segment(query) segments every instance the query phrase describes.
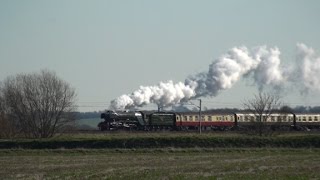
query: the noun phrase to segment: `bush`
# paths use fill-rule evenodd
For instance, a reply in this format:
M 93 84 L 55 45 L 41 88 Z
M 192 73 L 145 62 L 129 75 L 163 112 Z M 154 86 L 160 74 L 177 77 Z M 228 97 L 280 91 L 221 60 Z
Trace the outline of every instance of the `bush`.
M 0 138 L 11 138 L 15 137 L 18 133 L 18 129 L 14 121 L 12 120 L 10 121 L 8 117 L 3 113 L 0 113 Z
M 258 137 L 194 137 L 146 137 L 124 138 L 99 139 L 79 140 L 30 140 L 0 141 L 0 149 L 22 148 L 27 149 L 54 149 L 63 148 L 67 149 L 82 148 L 94 149 L 105 148 L 164 148 L 168 147 L 183 148 L 192 148 L 196 147 L 207 148 L 263 148 L 267 147 L 278 148 L 278 147 L 285 148 L 320 148 L 320 136 L 291 137 L 264 138 Z

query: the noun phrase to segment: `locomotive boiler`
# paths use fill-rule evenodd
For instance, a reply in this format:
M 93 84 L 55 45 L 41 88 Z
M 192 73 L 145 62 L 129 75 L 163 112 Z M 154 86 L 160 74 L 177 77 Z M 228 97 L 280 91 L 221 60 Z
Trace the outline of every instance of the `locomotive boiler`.
M 109 111 L 105 111 L 107 112 L 101 114 L 101 119 L 104 119 L 104 121 L 98 124 L 98 128 L 102 131 L 106 130 L 123 129 L 142 129 L 144 128 L 146 124 L 144 116 L 144 113 L 140 111 L 132 112 L 121 112 Z

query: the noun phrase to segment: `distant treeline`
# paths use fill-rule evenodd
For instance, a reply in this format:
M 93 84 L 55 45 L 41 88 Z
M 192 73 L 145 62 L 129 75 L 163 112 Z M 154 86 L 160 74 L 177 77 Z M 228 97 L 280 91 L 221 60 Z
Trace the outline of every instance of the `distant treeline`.
M 94 111 L 92 112 L 75 112 L 76 119 L 87 119 L 96 118 L 100 118 L 100 113 L 101 115 L 102 111 Z
M 311 107 L 309 106 L 298 106 L 294 108 L 293 107 L 293 112 L 298 113 L 320 113 L 320 106 Z
M 312 107 L 308 106 L 298 106 L 294 108 L 292 108 L 292 112 L 297 113 L 320 113 L 320 106 L 316 106 Z M 75 112 L 76 116 L 76 119 L 85 119 L 96 118 L 100 118 L 100 114 L 104 111 L 94 111 L 92 112 Z M 209 112 L 230 113 L 239 112 L 243 111 L 243 110 L 235 108 L 222 108 L 218 109 L 211 109 L 203 110 L 203 112 Z M 182 108 L 181 108 L 174 110 L 177 112 L 184 112 L 196 111 L 196 109 L 192 110 L 185 108 L 183 108 L 183 111 L 182 110 Z M 147 113 L 150 112 L 155 112 L 153 111 L 143 111 Z

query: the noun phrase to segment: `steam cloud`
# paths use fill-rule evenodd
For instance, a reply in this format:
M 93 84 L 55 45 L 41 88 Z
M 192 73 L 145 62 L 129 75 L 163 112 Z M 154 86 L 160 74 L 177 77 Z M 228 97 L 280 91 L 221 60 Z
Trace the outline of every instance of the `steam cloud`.
M 313 49 L 308 47 L 304 44 L 298 42 L 297 47 L 298 51 L 297 62 L 298 67 L 296 71 L 297 75 L 295 80 L 298 82 L 303 82 L 304 88 L 302 91 L 307 91 L 314 90 L 319 91 L 320 89 L 320 56 L 317 55 Z
M 251 78 L 261 91 L 266 86 L 274 88 L 282 88 L 288 83 L 300 83 L 300 87 L 303 87 L 301 91 L 320 90 L 320 57 L 316 55 L 314 50 L 301 43 L 297 43 L 297 58 L 296 65 L 289 71 L 285 68 L 281 67 L 280 51 L 277 47 L 271 48 L 264 46 L 257 47 L 250 49 L 246 47 L 234 47 L 214 61 L 209 66 L 209 70 L 205 72 L 187 78 L 184 83 L 180 82 L 176 83 L 172 81 L 162 82 L 155 86 L 140 86 L 140 88 L 132 93 L 123 95 L 111 101 L 110 108 L 117 110 L 143 106 L 150 103 L 154 103 L 163 107 L 172 105 L 195 98 L 205 96 L 216 96 L 220 91 L 232 88 L 234 84 L 242 78 Z

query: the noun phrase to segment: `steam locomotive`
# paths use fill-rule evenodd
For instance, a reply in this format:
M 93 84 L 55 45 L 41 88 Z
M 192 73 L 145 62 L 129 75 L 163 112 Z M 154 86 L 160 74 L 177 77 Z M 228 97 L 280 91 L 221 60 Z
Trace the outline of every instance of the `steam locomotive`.
M 141 111 L 129 112 L 123 112 L 107 111 L 101 114 L 101 119 L 105 120 L 99 123 L 98 127 L 101 131 L 122 129 L 131 130 L 156 130 L 160 129 L 177 130 L 188 130 L 201 128 L 204 130 L 229 130 L 243 128 L 249 128 L 254 125 L 257 121 L 263 122 L 266 126 L 275 127 L 280 127 L 286 129 L 306 130 L 309 129 L 320 129 L 320 114 L 306 114 L 284 113 L 276 113 L 269 115 L 262 115 L 262 118 L 251 113 L 217 113 L 205 112 L 201 113 L 201 122 L 199 119 L 199 113 L 191 112 L 175 113 L 177 112 L 159 112 L 145 113 Z
M 155 113 L 147 114 L 141 111 L 129 112 L 121 112 L 107 111 L 106 113 L 102 113 L 100 118 L 105 120 L 104 121 L 99 123 L 98 127 L 101 131 L 108 130 L 122 129 L 133 130 L 140 130 L 161 129 L 171 129 L 175 130 L 177 126 L 176 123 L 176 119 L 177 115 L 176 113 L 166 112 L 159 112 Z

